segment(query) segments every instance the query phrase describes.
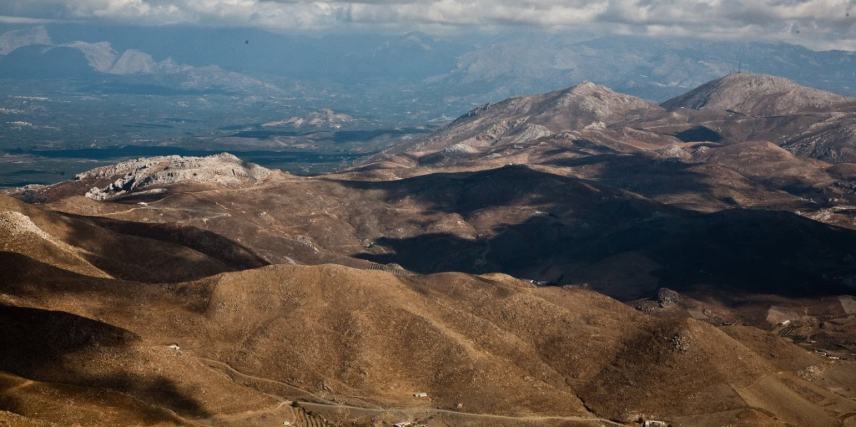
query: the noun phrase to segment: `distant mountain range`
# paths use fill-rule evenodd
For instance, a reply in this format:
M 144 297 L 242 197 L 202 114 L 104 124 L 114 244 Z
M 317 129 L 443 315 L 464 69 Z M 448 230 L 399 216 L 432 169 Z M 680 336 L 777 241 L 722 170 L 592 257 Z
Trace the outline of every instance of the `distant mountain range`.
M 328 105 L 335 109 L 355 110 L 356 105 L 380 115 L 399 115 L 421 123 L 431 119 L 456 116 L 476 105 L 515 96 L 554 90 L 588 80 L 621 92 L 659 102 L 738 69 L 748 72 L 773 73 L 802 84 L 843 94 L 856 94 L 856 54 L 842 51 L 819 52 L 788 44 L 622 36 L 594 38 L 571 34 L 534 33 L 491 35 L 431 36 L 419 33 L 399 35 L 356 34 L 315 36 L 294 34 L 274 34 L 256 30 L 171 27 L 154 29 L 123 27 L 87 28 L 58 24 L 34 27 L 7 26 L 0 39 L 0 75 L 10 79 L 117 76 L 170 87 L 199 90 L 224 90 L 241 93 L 320 97 L 335 95 L 336 102 L 348 105 Z
M 470 86 L 482 87 L 497 99 L 555 89 L 587 80 L 606 85 L 618 91 L 656 101 L 661 101 L 682 94 L 690 89 L 729 73 L 740 71 L 773 74 L 791 79 L 802 84 L 845 94 L 856 94 L 856 56 L 853 52 L 834 51 L 818 52 L 794 45 L 735 41 L 710 41 L 693 39 L 628 36 L 613 36 L 582 40 L 559 35 L 534 34 L 523 37 L 512 37 L 491 42 L 467 52 L 458 58 L 453 71 L 437 81 L 439 85 L 453 85 L 460 89 Z
M 213 91 L 225 91 L 239 93 L 276 93 L 281 91 L 276 86 L 235 72 L 229 72 L 216 65 L 196 66 L 180 64 L 169 58 L 158 62 L 148 53 L 134 49 L 128 49 L 120 53 L 113 48 L 109 41 L 90 42 L 76 41 L 60 44 L 53 43 L 44 26 L 6 32 L 0 38 L 0 78 L 17 79 L 52 78 L 96 79 L 105 75 L 129 77 L 128 82 L 147 82 L 183 90 Z

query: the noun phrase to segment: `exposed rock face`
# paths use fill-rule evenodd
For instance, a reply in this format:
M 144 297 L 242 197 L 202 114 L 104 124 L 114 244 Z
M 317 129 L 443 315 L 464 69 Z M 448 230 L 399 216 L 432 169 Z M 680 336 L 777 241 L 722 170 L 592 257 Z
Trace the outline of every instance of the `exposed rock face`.
M 33 45 L 51 45 L 52 42 L 45 27 L 41 26 L 30 28 L 10 31 L 0 34 L 0 55 L 5 55 L 21 47 Z
M 158 69 L 158 65 L 154 60 L 150 54 L 133 49 L 128 49 L 115 61 L 109 73 L 122 75 L 133 74 L 152 74 Z
M 823 122 L 811 126 L 806 131 L 796 135 L 787 141 L 783 146 L 790 151 L 801 156 L 814 158 L 834 163 L 856 163 L 856 115 L 852 114 L 842 114 L 831 117 Z
M 273 172 L 260 166 L 242 161 L 233 155 L 226 153 L 204 157 L 166 156 L 135 159 L 95 169 L 76 175 L 76 180 L 95 179 L 116 179 L 112 183 L 102 188 L 96 187 L 85 193 L 87 197 L 97 200 L 108 200 L 122 195 L 152 187 L 188 182 L 229 186 L 255 183 L 270 176 Z
M 680 301 L 680 294 L 677 292 L 667 288 L 661 288 L 658 292 L 657 300 L 659 305 L 664 308 L 674 305 Z
M 674 110 L 679 108 L 725 110 L 756 116 L 769 116 L 795 113 L 813 109 L 820 109 L 847 102 L 849 98 L 832 93 L 799 85 L 790 80 L 775 76 L 744 73 L 735 73 L 707 83 L 686 94 L 664 102 L 662 106 L 670 110 Z
M 672 347 L 673 351 L 684 353 L 690 350 L 690 340 L 689 336 L 683 333 L 679 333 L 672 336 L 670 340 Z
M 75 41 L 64 46 L 77 49 L 83 53 L 92 68 L 100 72 L 108 73 L 111 69 L 116 61 L 118 54 L 109 42 L 102 42 L 92 43 L 80 41 Z
M 323 127 L 338 128 L 345 124 L 353 122 L 354 118 L 348 114 L 335 112 L 334 110 L 325 108 L 308 114 L 302 117 L 298 116 L 291 117 L 287 119 L 269 122 L 262 125 L 264 127 L 280 127 L 289 126 L 297 128 L 306 127 Z

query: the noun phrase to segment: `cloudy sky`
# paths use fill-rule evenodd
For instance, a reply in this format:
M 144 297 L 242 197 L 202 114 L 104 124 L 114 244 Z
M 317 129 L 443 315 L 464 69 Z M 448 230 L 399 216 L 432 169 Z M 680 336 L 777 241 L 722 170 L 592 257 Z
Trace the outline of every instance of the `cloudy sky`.
M 398 30 L 415 28 L 430 32 L 477 30 L 496 31 L 508 27 L 533 27 L 553 31 L 582 31 L 598 33 L 673 35 L 713 38 L 785 41 L 819 49 L 837 49 L 856 50 L 856 0 L 440 0 L 436 1 L 416 0 L 305 1 L 301 0 L 1 0 L 0 5 L 0 21 L 12 23 L 57 21 L 102 22 L 148 25 L 180 24 L 257 27 L 275 31 L 334 31 L 356 29 Z

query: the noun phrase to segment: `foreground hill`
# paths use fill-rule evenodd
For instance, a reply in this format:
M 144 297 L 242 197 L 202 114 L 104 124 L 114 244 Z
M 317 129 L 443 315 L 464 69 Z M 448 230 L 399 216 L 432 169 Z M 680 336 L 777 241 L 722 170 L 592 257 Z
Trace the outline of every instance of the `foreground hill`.
M 504 272 L 515 276 L 554 283 L 586 283 L 610 295 L 625 299 L 650 295 L 662 285 L 686 291 L 711 286 L 719 288 L 793 295 L 812 295 L 848 292 L 856 275 L 856 230 L 827 226 L 791 213 L 740 209 L 701 213 L 667 205 L 599 182 L 518 166 L 470 172 L 433 173 L 391 181 L 347 179 L 332 176 L 316 178 L 279 175 L 241 185 L 188 180 L 129 193 L 112 201 L 98 201 L 78 195 L 56 199 L 49 206 L 68 215 L 83 215 L 100 227 L 133 236 L 152 238 L 153 228 L 139 223 L 158 223 L 181 231 L 181 235 L 161 237 L 211 255 L 223 251 L 220 240 L 203 238 L 206 231 L 235 243 L 266 263 L 341 264 L 365 268 L 393 268 L 397 265 L 421 273 L 460 271 L 472 273 Z M 664 189 L 650 185 L 646 190 L 678 195 L 707 184 L 688 172 L 684 172 L 683 181 Z M 42 195 L 71 194 L 85 187 L 74 181 L 45 189 Z M 625 158 L 627 167 L 645 168 L 645 159 Z M 736 252 L 732 240 L 739 238 L 744 249 Z
M 852 317 L 836 297 L 854 293 L 856 231 L 831 226 L 791 213 L 761 209 L 727 209 L 704 213 L 678 208 L 611 186 L 622 178 L 618 171 L 599 180 L 585 180 L 521 166 L 509 166 L 472 172 L 432 173 L 387 182 L 349 176 L 299 177 L 281 174 L 242 184 L 179 182 L 127 194 L 116 200 L 98 201 L 74 193 L 88 188 L 74 181 L 43 189 L 45 195 L 64 195 L 46 205 L 61 217 L 81 219 L 120 235 L 165 241 L 229 263 L 221 272 L 239 265 L 336 263 L 366 270 L 385 270 L 398 274 L 460 272 L 475 274 L 502 272 L 543 283 L 581 285 L 628 302 L 655 296 L 660 288 L 669 287 L 705 303 L 689 308 L 697 319 L 716 324 L 742 322 L 772 332 L 781 321 L 800 319 L 799 340 L 807 348 L 847 358 L 856 353 L 852 343 Z M 686 171 L 679 186 L 659 187 L 637 181 L 649 191 L 680 195 L 707 184 L 692 171 Z M 755 153 L 756 147 L 729 146 L 709 153 L 712 164 Z M 801 168 L 787 172 L 793 155 L 776 147 L 781 153 L 774 168 L 784 175 L 800 175 Z M 650 159 L 626 156 L 623 170 L 651 168 Z M 163 265 L 158 274 L 179 278 L 189 270 Z M 112 269 L 113 277 L 142 281 L 151 276 L 130 276 L 121 269 Z M 762 169 L 755 167 L 744 172 L 768 177 Z M 674 167 L 673 163 L 653 163 L 657 167 Z M 658 169 L 647 169 L 656 178 Z
M 228 243 L 228 240 L 210 232 L 166 224 L 137 224 L 132 233 L 118 233 L 101 225 L 97 219 L 46 211 L 0 195 L 0 233 L 3 237 L 0 247 L 3 251 L 25 255 L 76 273 L 109 278 L 133 278 L 138 281 L 165 281 L 188 280 L 222 272 L 261 266 L 267 264 L 245 248 Z
M 665 299 L 660 310 L 646 314 L 593 291 L 574 287 L 539 287 L 508 276 L 449 273 L 425 276 L 355 269 L 341 266 L 271 266 L 180 283 L 147 284 L 76 273 L 20 253 L 0 252 L 4 268 L 0 273 L 0 404 L 0 417 L 13 423 L 156 424 L 270 425 L 283 423 L 371 425 L 408 421 L 439 425 L 606 425 L 656 419 L 683 425 L 719 425 L 723 423 L 829 425 L 844 422 L 856 409 L 852 361 L 826 359 L 762 331 L 746 326 L 716 326 Z

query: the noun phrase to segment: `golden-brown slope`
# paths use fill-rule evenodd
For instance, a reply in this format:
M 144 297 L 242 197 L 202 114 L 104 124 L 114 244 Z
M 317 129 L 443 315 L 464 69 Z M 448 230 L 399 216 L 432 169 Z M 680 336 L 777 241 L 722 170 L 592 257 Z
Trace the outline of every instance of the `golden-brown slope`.
M 770 361 L 766 345 L 751 348 L 709 324 L 682 316 L 651 317 L 595 292 L 577 288 L 540 288 L 505 275 L 475 276 L 457 273 L 410 277 L 338 266 L 275 266 L 224 274 L 185 284 L 143 284 L 80 276 L 44 265 L 36 275 L 38 261 L 3 253 L 1 263 L 19 266 L 0 277 L 7 312 L 28 310 L 30 317 L 12 316 L 26 327 L 5 326 L 6 355 L 0 370 L 36 382 L 57 382 L 129 396 L 156 409 L 172 411 L 187 422 L 224 424 L 258 421 L 259 410 L 269 417 L 286 417 L 282 409 L 294 399 L 318 404 L 311 407 L 333 421 L 345 407 L 350 417 L 389 420 L 392 413 L 420 419 L 454 417 L 462 424 L 488 425 L 474 414 L 503 415 L 510 426 L 542 417 L 556 423 L 613 420 L 670 419 L 712 414 L 732 420 L 749 415 L 801 425 L 805 420 L 783 408 L 811 408 L 819 425 L 837 421 L 856 409 L 853 402 L 826 390 L 820 404 L 811 397 L 827 388 L 808 384 L 792 370 L 831 363 L 795 347 L 807 360 L 786 369 Z M 57 421 L 58 414 L 18 405 L 21 415 Z M 71 343 L 57 347 L 47 343 L 71 323 Z M 103 396 L 86 402 L 113 414 L 118 404 Z M 22 363 L 21 358 L 45 345 L 45 357 Z M 65 390 L 57 396 L 76 397 L 79 391 Z M 854 387 L 832 378 L 831 387 Z M 96 424 L 109 424 L 98 417 L 88 420 Z
M 246 249 L 218 235 L 202 230 L 164 225 L 135 223 L 122 228 L 121 224 L 105 222 L 97 223 L 89 218 L 55 212 L 21 202 L 7 196 L 0 195 L 0 249 L 23 254 L 82 274 L 100 277 L 132 278 L 138 281 L 177 281 L 193 279 L 231 270 L 260 266 L 266 263 Z

